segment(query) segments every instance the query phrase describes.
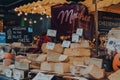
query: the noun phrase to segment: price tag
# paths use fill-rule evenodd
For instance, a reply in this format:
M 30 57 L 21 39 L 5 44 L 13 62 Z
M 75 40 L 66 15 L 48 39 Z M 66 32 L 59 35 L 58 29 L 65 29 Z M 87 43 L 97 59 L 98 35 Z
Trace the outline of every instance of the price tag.
M 118 39 L 114 38 L 109 38 L 107 43 L 106 48 L 110 49 L 111 50 L 119 52 L 120 50 L 120 41 Z
M 20 80 L 21 76 L 21 73 L 20 72 L 16 70 L 15 72 L 14 70 L 13 77 L 14 79 L 19 80 Z
M 76 34 L 79 34 L 77 35 L 82 36 L 83 32 L 83 29 L 82 28 L 78 28 L 76 32 Z
M 48 29 L 47 34 L 47 35 L 52 37 L 56 37 L 57 30 L 56 32 L 56 30 Z
M 74 33 L 72 35 L 72 42 L 79 42 L 79 35 Z
M 51 80 L 52 79 L 54 75 L 46 75 L 42 73 L 39 72 L 32 80 Z
M 5 53 L 1 48 L 0 50 L 0 57 L 3 58 L 5 57 Z
M 46 46 L 46 50 L 47 49 L 53 50 L 55 45 L 56 44 L 52 42 L 48 42 Z
M 7 77 L 12 77 L 12 70 L 9 69 L 5 69 L 5 73 Z
M 71 42 L 69 41 L 64 40 L 62 44 L 62 48 L 63 47 L 69 48 Z

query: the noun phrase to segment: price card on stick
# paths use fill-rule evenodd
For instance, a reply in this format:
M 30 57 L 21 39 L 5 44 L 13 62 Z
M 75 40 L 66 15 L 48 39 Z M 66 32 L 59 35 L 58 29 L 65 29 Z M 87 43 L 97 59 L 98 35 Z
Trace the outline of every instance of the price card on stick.
M 76 34 L 79 34 L 77 35 L 82 36 L 83 32 L 83 29 L 82 28 L 78 28 L 76 32 Z
M 12 77 L 12 70 L 8 69 L 5 69 L 5 75 L 8 77 Z
M 56 37 L 57 30 L 56 32 L 56 30 L 48 29 L 47 34 L 47 35 L 52 37 Z
M 55 45 L 56 44 L 52 42 L 48 42 L 46 46 L 46 50 L 47 49 L 53 50 Z
M 72 42 L 79 42 L 79 35 L 74 33 L 72 35 Z
M 62 48 L 63 47 L 69 48 L 71 42 L 66 40 L 64 40 L 62 44 Z

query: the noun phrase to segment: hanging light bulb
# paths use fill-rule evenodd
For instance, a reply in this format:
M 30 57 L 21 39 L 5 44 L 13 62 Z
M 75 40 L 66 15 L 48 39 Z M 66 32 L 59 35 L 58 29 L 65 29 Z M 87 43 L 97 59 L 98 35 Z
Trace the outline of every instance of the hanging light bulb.
M 50 15 L 49 17 L 51 18 L 53 16 Z
M 37 23 L 36 19 L 35 21 L 34 19 L 34 23 Z
M 43 20 L 42 16 L 41 18 L 40 16 L 40 20 Z
M 32 24 L 32 20 L 31 21 L 30 19 L 29 24 Z
M 27 18 L 24 18 L 24 21 L 27 21 Z
M 49 18 L 48 14 L 46 17 L 47 18 Z
M 25 15 L 28 15 L 28 13 L 25 13 Z
M 20 16 L 20 13 L 16 14 L 19 16 Z
M 22 13 L 23 12 L 18 13 L 21 15 Z

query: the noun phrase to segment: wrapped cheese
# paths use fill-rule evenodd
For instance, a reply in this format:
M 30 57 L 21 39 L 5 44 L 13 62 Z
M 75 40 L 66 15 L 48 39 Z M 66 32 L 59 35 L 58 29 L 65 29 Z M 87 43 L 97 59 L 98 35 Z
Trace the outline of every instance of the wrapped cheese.
M 18 69 L 25 70 L 29 70 L 29 63 L 19 62 L 15 61 L 15 68 Z
M 117 71 L 108 76 L 108 79 L 111 80 L 120 80 L 120 70 Z
M 72 49 L 68 48 L 65 48 L 64 53 L 65 55 L 72 56 L 77 56 L 86 57 L 84 56 L 89 57 L 91 54 L 89 49 L 77 48 Z
M 69 62 L 74 65 L 88 65 L 90 58 L 91 57 L 69 57 Z
M 40 71 L 41 70 L 46 71 L 50 71 L 50 72 L 54 71 L 54 67 L 55 63 L 42 62 L 41 65 Z
M 102 68 L 102 64 L 103 60 L 102 59 L 94 58 L 90 58 L 89 65 L 93 65 L 93 64 L 99 67 L 100 68 Z
M 95 65 L 91 65 L 89 66 L 85 69 L 83 71 L 82 70 L 80 74 L 82 74 L 84 76 L 89 78 L 100 79 L 104 78 L 105 74 L 104 73 L 104 69 L 102 69 L 98 67 Z
M 35 61 L 37 61 L 41 62 L 46 61 L 47 57 L 47 55 L 45 54 L 40 54 L 36 59 Z
M 57 62 L 64 61 L 68 61 L 68 56 L 59 54 L 57 53 L 51 53 L 47 54 L 47 61 L 52 62 Z
M 53 50 L 46 49 L 46 47 L 47 43 L 43 43 L 42 47 L 41 48 L 42 52 L 45 53 L 54 52 L 58 53 L 62 53 L 63 51 L 63 49 L 62 44 L 57 43 L 59 44 L 55 44 L 55 46 Z
M 70 48 L 73 48 L 71 49 L 76 48 L 90 48 L 89 41 L 85 40 L 79 43 L 71 43 Z
M 63 73 L 70 72 L 70 64 L 68 63 L 55 63 L 55 68 L 54 69 L 56 73 L 61 73 L 62 74 Z
M 28 59 L 32 61 L 35 61 L 36 59 L 39 55 L 40 54 L 29 54 L 28 52 L 27 57 Z

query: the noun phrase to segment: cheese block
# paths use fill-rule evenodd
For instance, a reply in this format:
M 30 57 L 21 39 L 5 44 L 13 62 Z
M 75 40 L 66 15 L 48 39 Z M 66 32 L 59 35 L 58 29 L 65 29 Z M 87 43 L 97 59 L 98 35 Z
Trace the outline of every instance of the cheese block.
M 47 53 L 48 52 L 48 48 L 47 50 L 46 47 L 47 43 L 43 43 L 41 49 L 43 53 Z
M 37 61 L 41 62 L 46 61 L 47 57 L 47 55 L 45 54 L 40 54 L 36 59 L 35 61 Z
M 4 59 L 3 61 L 3 65 L 6 66 L 8 66 L 12 64 L 12 60 L 10 59 Z
M 87 57 L 91 55 L 90 50 L 89 49 L 77 48 L 72 49 L 70 48 L 65 48 L 64 53 L 65 55 L 72 56 L 79 56 L 83 57 L 86 56 Z
M 91 57 L 69 57 L 69 62 L 74 65 L 88 65 L 90 58 Z
M 68 61 L 68 56 L 59 54 L 57 53 L 50 53 L 48 54 L 47 55 L 47 61 L 50 62 L 55 62 Z
M 78 43 L 72 43 L 70 44 L 70 48 L 73 48 L 71 49 L 76 48 L 80 48 L 80 44 Z
M 80 42 L 80 47 L 83 48 L 90 48 L 89 41 L 87 40 L 83 40 L 85 41 Z
M 55 68 L 54 69 L 56 73 L 60 73 L 60 74 L 68 72 L 70 72 L 70 64 L 68 63 L 55 63 Z
M 53 50 L 46 49 L 46 47 L 47 43 L 43 43 L 42 47 L 41 48 L 42 52 L 45 53 L 54 52 L 58 53 L 62 53 L 63 51 L 63 49 L 62 44 L 58 43 L 59 44 L 55 44 L 55 46 Z
M 40 63 L 39 63 L 32 61 L 30 64 L 30 68 L 40 69 Z
M 27 57 L 28 59 L 32 61 L 35 61 L 36 59 L 39 55 L 40 54 L 29 54 L 28 52 Z
M 99 67 L 100 68 L 102 68 L 102 64 L 103 60 L 102 59 L 94 58 L 90 58 L 89 65 L 93 65 L 93 64 Z
M 85 40 L 79 43 L 71 43 L 70 48 L 73 48 L 71 49 L 76 48 L 90 48 L 89 41 Z
M 107 79 L 112 80 L 120 80 L 120 70 L 118 70 L 107 77 L 109 78 Z
M 54 71 L 54 67 L 55 63 L 43 62 L 41 64 L 40 70 L 46 71 L 50 71 L 50 72 Z
M 25 70 L 29 70 L 29 63 L 21 62 L 19 62 L 15 61 L 15 68 L 18 69 Z
M 81 74 L 84 76 L 89 78 L 100 79 L 104 78 L 105 74 L 104 73 L 104 69 L 102 69 L 98 67 L 95 65 L 92 65 L 88 66 L 84 71 L 83 70 Z M 87 75 L 89 76 L 86 76 Z

